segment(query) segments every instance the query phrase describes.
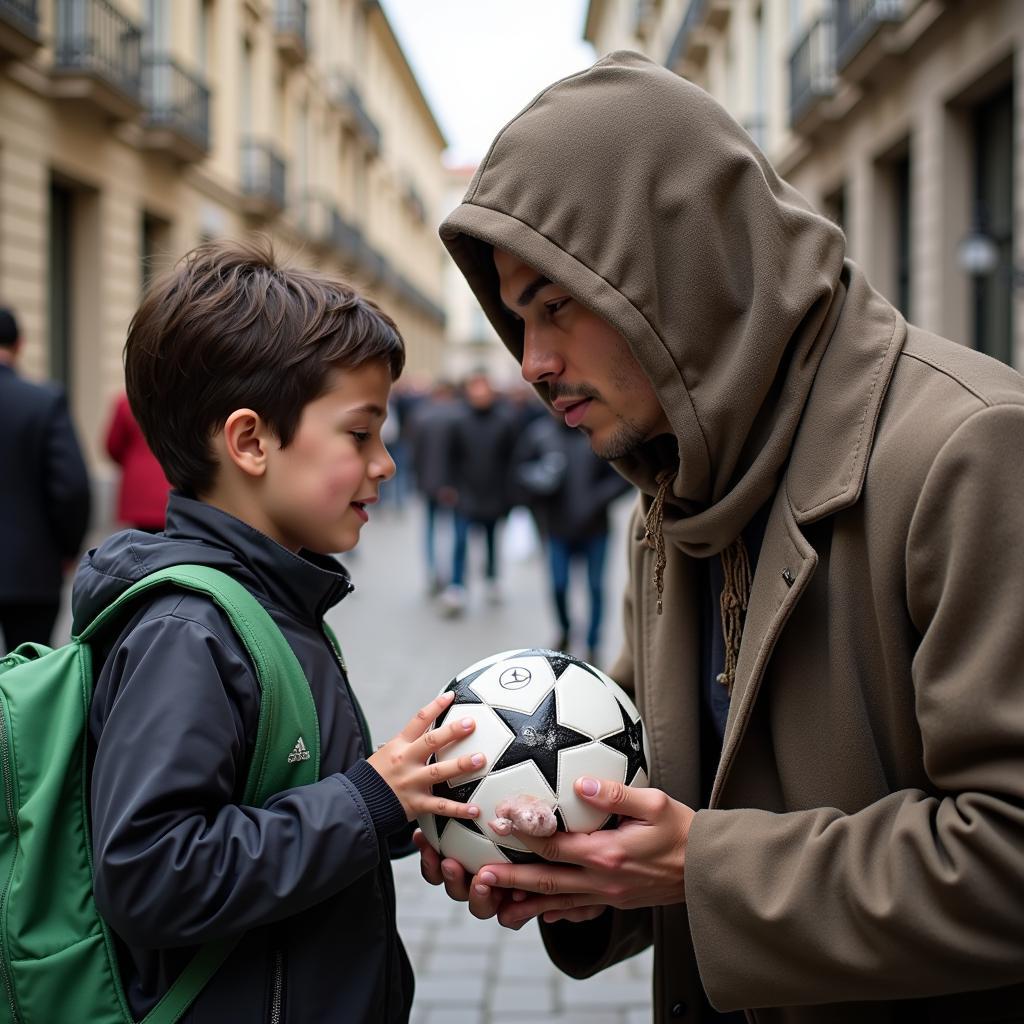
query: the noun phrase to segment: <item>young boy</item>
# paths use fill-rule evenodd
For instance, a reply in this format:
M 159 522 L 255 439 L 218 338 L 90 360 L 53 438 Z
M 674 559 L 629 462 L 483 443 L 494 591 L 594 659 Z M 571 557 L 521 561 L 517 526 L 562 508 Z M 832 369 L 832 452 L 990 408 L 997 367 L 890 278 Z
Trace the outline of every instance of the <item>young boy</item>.
M 261 706 L 255 670 L 225 616 L 208 598 L 168 589 L 140 607 L 110 646 L 98 669 L 90 720 L 91 797 L 96 900 L 116 936 L 123 981 L 136 1020 L 149 1012 L 203 942 L 244 932 L 245 936 L 183 1017 L 183 1022 L 343 1022 L 374 1024 L 407 1020 L 413 988 L 411 969 L 396 931 L 388 842 L 424 809 L 470 818 L 479 810 L 434 799 L 431 784 L 484 763 L 479 754 L 426 767 L 428 755 L 472 731 L 471 719 L 426 731 L 448 701 L 435 699 L 397 736 L 372 753 L 365 749 L 355 698 L 321 625 L 324 612 L 352 590 L 347 574 L 329 553 L 352 549 L 394 465 L 380 437 L 391 384 L 404 366 L 404 344 L 391 318 L 339 281 L 279 266 L 266 243 L 212 242 L 195 248 L 144 300 L 130 327 L 125 352 L 127 391 L 142 430 L 173 486 L 164 534 L 122 531 L 86 556 L 75 580 L 74 625 L 79 629 L 134 581 L 162 567 L 195 562 L 221 569 L 240 581 L 272 615 L 309 679 L 320 723 L 321 781 L 282 793 L 260 808 L 240 804 Z

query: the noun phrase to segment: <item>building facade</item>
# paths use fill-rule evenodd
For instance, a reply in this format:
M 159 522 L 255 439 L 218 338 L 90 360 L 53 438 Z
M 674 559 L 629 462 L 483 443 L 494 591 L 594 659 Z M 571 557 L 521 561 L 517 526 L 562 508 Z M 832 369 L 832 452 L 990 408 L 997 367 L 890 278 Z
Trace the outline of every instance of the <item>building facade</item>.
M 148 278 L 202 239 L 263 231 L 293 261 L 342 274 L 367 290 L 394 316 L 407 340 L 409 368 L 432 372 L 440 362 L 444 336 L 443 253 L 435 223 L 445 187 L 440 157 L 446 143 L 382 10 L 376 0 L 0 0 L 0 302 L 17 311 L 26 343 L 22 366 L 27 375 L 65 382 L 77 424 L 97 475 L 106 474 L 100 440 L 113 396 L 123 385 L 121 355 L 127 327 Z
M 849 255 L 863 267 L 872 283 L 913 322 L 1024 368 L 1024 241 L 1015 227 L 1024 208 L 1024 168 L 1018 158 L 1024 138 L 1024 4 L 1017 0 L 590 0 L 584 34 L 601 54 L 617 48 L 637 49 L 708 90 L 742 123 L 784 176 L 846 231 Z

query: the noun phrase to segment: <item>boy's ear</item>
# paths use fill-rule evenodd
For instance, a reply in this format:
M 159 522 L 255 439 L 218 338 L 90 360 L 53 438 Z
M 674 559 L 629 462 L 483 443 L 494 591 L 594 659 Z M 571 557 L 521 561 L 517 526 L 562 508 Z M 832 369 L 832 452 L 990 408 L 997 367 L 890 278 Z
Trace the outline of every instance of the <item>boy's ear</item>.
M 278 446 L 278 439 L 259 414 L 248 408 L 233 411 L 225 422 L 222 433 L 222 438 L 226 456 L 244 473 L 253 477 L 261 477 L 266 471 L 268 452 L 272 446 Z

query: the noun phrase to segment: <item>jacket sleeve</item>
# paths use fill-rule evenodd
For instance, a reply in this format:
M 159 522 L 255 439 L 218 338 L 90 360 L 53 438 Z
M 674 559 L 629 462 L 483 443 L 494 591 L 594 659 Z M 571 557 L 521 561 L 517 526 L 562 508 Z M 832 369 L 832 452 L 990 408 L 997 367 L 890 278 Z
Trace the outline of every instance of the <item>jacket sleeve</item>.
M 245 721 L 258 701 L 258 684 L 245 657 L 205 625 L 173 613 L 140 622 L 107 660 L 105 719 L 98 732 L 91 783 L 95 897 L 101 914 L 127 943 L 152 949 L 191 945 L 288 917 L 335 894 L 374 868 L 386 846 L 355 783 L 343 774 L 332 774 L 314 784 L 282 792 L 259 808 L 238 804 L 246 777 L 247 739 Z
M 549 957 L 560 970 L 574 978 L 587 978 L 646 949 L 652 942 L 652 911 L 648 908 L 626 911 L 609 908 L 603 915 L 593 921 L 580 923 L 560 922 L 553 924 L 540 923 L 541 934 Z M 633 660 L 630 638 L 633 633 L 631 588 L 627 587 L 623 607 L 624 647 L 608 674 L 632 696 L 635 691 Z M 630 519 L 627 535 L 629 539 L 628 550 L 632 553 L 632 539 L 636 530 L 639 502 Z
M 986 407 L 962 423 L 942 448 L 929 471 L 911 521 L 906 550 L 907 608 L 920 639 L 912 664 L 912 684 L 929 790 L 900 790 L 852 814 L 828 807 L 778 815 L 756 810 L 701 810 L 696 816 L 688 839 L 686 888 L 691 929 L 701 975 L 711 1001 L 718 1009 L 922 997 L 1024 982 L 1024 915 L 1020 895 L 1024 861 L 1024 627 L 1024 546 L 1022 542 L 1024 406 Z
M 55 397 L 48 424 L 45 448 L 45 464 L 44 477 L 48 498 L 47 507 L 52 532 L 62 559 L 72 559 L 80 551 L 88 525 L 91 506 L 91 496 L 89 478 L 64 394 Z

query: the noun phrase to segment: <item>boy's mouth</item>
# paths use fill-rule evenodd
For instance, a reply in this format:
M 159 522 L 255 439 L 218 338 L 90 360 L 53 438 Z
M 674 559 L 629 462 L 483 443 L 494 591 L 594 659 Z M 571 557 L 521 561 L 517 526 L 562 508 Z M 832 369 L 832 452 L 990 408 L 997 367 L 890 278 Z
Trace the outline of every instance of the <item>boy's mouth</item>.
M 365 507 L 366 503 L 361 501 L 354 501 L 349 504 L 355 511 L 357 515 L 363 522 L 367 522 L 369 517 Z

